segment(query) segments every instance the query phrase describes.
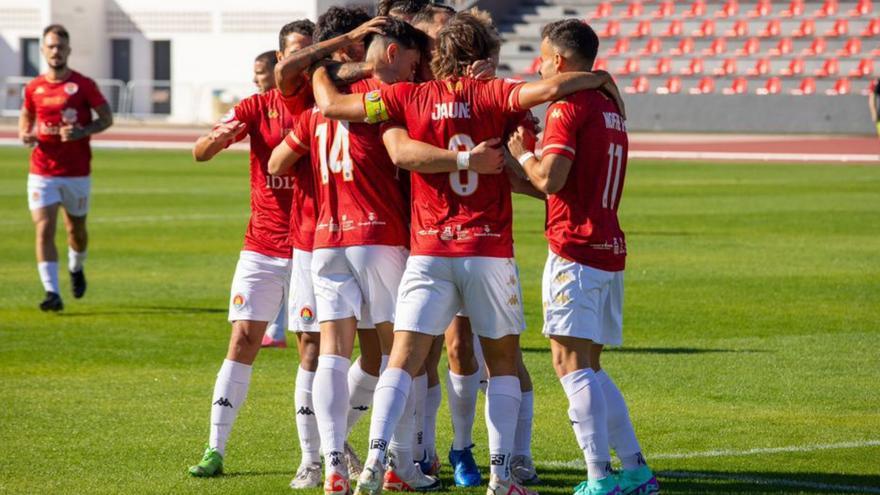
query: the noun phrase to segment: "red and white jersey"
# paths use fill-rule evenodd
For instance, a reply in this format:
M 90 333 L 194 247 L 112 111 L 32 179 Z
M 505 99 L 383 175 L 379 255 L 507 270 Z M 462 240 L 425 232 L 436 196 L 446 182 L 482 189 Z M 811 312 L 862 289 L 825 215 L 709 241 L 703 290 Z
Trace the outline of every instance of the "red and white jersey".
M 407 203 L 399 183 L 398 170 L 391 161 L 382 140 L 380 126 L 363 123 L 340 122 L 325 118 L 316 107 L 300 115 L 292 132 L 285 138 L 285 142 L 294 150 L 301 154 L 310 153 L 318 210 L 314 249 L 366 245 L 406 246 L 408 234 L 406 219 Z M 354 83 L 342 91 L 352 93 L 365 93 L 379 88 L 382 84 L 377 79 L 365 79 Z
M 291 206 L 298 189 L 304 188 L 310 192 L 312 187 L 311 176 L 293 176 L 273 177 L 268 172 L 268 162 L 272 152 L 294 125 L 294 118 L 283 103 L 279 92 L 274 89 L 263 94 L 255 94 L 241 101 L 222 119 L 223 123 L 236 120 L 246 125 L 246 129 L 235 138 L 237 142 L 250 135 L 251 216 L 245 236 L 244 249 L 275 257 L 290 258 Z
M 551 250 L 563 258 L 606 271 L 619 271 L 625 268 L 626 246 L 625 237 L 620 227 L 617 214 L 627 166 L 628 140 L 625 123 L 614 103 L 598 91 L 588 90 L 579 92 L 554 103 L 548 108 L 542 150 L 544 156 L 559 154 L 572 160 L 572 165 L 565 184 L 561 190 L 549 196 L 547 201 L 546 234 Z
M 60 131 L 63 126 L 70 125 L 86 126 L 92 122 L 92 110 L 107 103 L 93 80 L 75 71 L 71 71 L 66 80 L 55 82 L 48 81 L 44 75 L 40 75 L 27 84 L 24 91 L 23 110 L 35 115 L 35 132 L 38 142 L 31 155 L 30 173 L 43 176 L 81 177 L 90 175 L 91 151 L 89 137 L 69 142 L 61 142 Z
M 513 258 L 511 187 L 507 175 L 480 175 L 472 171 L 428 174 L 411 173 L 412 210 L 411 245 L 412 254 L 448 257 L 479 256 Z M 502 137 L 524 115 L 518 105 L 518 91 L 521 81 L 504 80 L 480 81 L 467 78 L 451 81 L 433 81 L 421 84 L 401 83 L 381 88 L 378 95 L 371 93 L 364 98 L 382 98 L 392 121 L 405 125 L 411 138 L 439 147 L 455 150 L 469 150 L 486 139 Z

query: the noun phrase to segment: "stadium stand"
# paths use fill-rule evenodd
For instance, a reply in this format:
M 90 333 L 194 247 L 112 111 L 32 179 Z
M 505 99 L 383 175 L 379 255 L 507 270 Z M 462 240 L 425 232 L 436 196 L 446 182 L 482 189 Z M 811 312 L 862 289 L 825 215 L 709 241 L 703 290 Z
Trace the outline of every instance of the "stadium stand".
M 596 66 L 613 73 L 628 93 L 671 95 L 677 94 L 842 95 L 855 93 L 867 95 L 875 78 L 875 60 L 880 54 L 880 19 L 871 0 L 692 0 L 686 1 L 656 0 L 526 0 L 499 22 L 505 42 L 502 48 L 502 71 L 522 77 L 535 77 L 539 66 L 540 29 L 543 24 L 564 17 L 580 18 L 594 26 L 603 40 Z

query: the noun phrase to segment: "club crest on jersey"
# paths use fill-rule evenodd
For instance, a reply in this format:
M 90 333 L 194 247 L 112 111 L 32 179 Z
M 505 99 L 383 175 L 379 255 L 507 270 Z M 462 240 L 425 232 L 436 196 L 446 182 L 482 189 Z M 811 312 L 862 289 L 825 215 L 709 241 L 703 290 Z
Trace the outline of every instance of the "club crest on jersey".
M 77 122 L 78 118 L 78 113 L 76 109 L 72 108 L 65 108 L 62 112 L 62 121 L 66 124 L 73 124 Z
M 268 118 L 273 119 L 278 118 L 279 116 L 279 112 L 274 108 L 270 108 L 267 113 Z
M 73 82 L 69 82 L 64 85 L 63 89 L 65 93 L 69 95 L 73 95 L 77 93 L 79 88 L 77 84 Z
M 241 294 L 236 294 L 233 298 L 233 306 L 237 309 L 241 310 L 244 306 L 246 301 L 243 295 Z
M 300 315 L 301 320 L 306 323 L 310 323 L 314 322 L 315 316 L 313 309 L 307 305 L 301 308 Z

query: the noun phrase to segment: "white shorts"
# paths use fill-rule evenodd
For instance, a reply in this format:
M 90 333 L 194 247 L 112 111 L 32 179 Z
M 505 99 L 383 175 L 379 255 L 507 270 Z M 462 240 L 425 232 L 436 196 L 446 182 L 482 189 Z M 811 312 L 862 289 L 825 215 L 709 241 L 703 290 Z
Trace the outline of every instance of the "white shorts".
M 319 332 L 319 328 L 316 313 L 316 306 L 315 293 L 311 274 L 312 252 L 293 249 L 292 253 L 292 265 L 288 306 L 288 330 L 295 332 Z
M 433 335 L 443 335 L 456 313 L 469 316 L 473 332 L 480 337 L 497 339 L 510 335 L 519 335 L 525 328 L 521 290 L 516 263 L 514 258 L 410 256 L 399 290 L 395 330 L 413 331 Z
M 46 207 L 60 203 L 70 216 L 81 217 L 88 213 L 91 181 L 90 176 L 80 177 L 57 177 L 28 174 L 27 190 L 29 209 L 33 210 Z
M 567 260 L 551 252 L 548 256 L 543 275 L 542 294 L 544 317 L 543 334 L 549 336 L 560 336 L 587 339 L 599 344 L 615 346 L 622 344 L 622 312 L 624 271 L 608 272 Z
M 409 253 L 405 248 L 398 246 L 368 245 L 337 248 L 315 249 L 312 264 L 312 274 L 321 322 L 354 317 L 359 321 L 358 328 L 374 328 L 376 323 L 394 322 L 397 293 Z
M 291 260 L 284 258 L 272 257 L 251 251 L 241 251 L 232 283 L 229 311 L 229 321 L 247 320 L 269 322 L 275 321 L 286 297 L 289 284 Z

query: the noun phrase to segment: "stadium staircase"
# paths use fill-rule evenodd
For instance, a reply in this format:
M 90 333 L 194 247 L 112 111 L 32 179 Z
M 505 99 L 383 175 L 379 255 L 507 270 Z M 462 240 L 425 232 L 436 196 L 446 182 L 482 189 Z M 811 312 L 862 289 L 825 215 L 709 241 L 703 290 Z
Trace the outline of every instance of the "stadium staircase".
M 544 24 L 561 18 L 576 18 L 588 22 L 599 34 L 601 42 L 596 68 L 609 70 L 627 93 L 644 94 L 814 95 L 868 94 L 880 68 L 880 13 L 870 0 L 688 0 L 525 0 L 498 22 L 504 41 L 501 53 L 502 72 L 528 78 L 535 77 L 539 64 L 540 29 Z

